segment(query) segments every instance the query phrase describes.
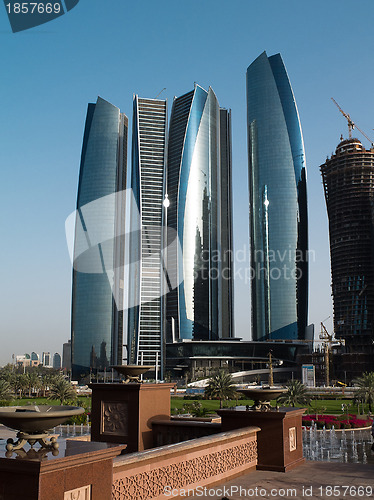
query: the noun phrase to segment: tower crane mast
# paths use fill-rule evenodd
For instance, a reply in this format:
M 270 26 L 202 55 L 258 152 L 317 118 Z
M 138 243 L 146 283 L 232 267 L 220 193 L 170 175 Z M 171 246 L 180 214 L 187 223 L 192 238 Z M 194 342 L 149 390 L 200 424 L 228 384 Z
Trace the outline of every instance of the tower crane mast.
M 374 142 L 356 125 L 350 117 L 350 115 L 344 112 L 344 111 L 339 105 L 334 98 L 331 97 L 331 99 L 345 118 L 347 119 L 348 125 L 349 139 L 352 139 L 352 130 L 356 128 L 370 143 L 372 148 L 373 146 L 374 148 Z

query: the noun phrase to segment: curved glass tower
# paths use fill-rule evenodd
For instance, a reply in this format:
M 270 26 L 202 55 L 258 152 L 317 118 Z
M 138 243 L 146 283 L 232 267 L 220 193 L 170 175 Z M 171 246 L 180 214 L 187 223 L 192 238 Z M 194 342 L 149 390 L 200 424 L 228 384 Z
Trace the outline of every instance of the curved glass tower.
M 122 191 L 126 188 L 127 140 L 128 119 L 118 108 L 99 97 L 96 103 L 88 105 L 82 150 L 78 190 L 74 258 L 72 301 L 72 377 L 78 380 L 91 371 L 103 371 L 112 364 L 122 364 L 123 334 L 123 285 L 124 253 L 123 242 L 124 228 L 125 216 L 124 197 L 115 194 Z
M 251 238 L 252 296 L 252 316 L 253 340 L 282 339 L 304 339 L 307 322 L 308 281 L 308 264 L 307 260 L 308 240 L 305 155 L 301 128 L 296 103 L 287 73 L 280 53 L 268 58 L 264 51 L 247 69 L 247 110 Z
M 220 109 L 216 96 L 211 88 L 207 91 L 196 84 L 193 91 L 174 99 L 170 123 L 168 149 L 168 175 L 167 188 L 170 204 L 168 211 L 168 225 L 177 232 L 182 250 L 182 256 L 168 252 L 168 271 L 172 281 L 180 283 L 179 287 L 168 293 L 167 304 L 168 342 L 180 339 L 211 340 L 232 336 L 231 217 L 231 159 L 230 136 L 230 111 Z M 225 287 L 221 286 L 225 278 Z

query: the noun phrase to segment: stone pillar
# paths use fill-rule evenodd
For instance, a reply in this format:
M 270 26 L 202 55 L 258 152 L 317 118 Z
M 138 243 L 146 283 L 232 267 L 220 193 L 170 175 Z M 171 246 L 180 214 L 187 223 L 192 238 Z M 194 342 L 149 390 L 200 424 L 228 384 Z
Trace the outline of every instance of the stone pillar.
M 112 384 L 89 384 L 92 391 L 91 440 L 127 444 L 126 453 L 135 452 L 153 448 L 152 420 L 170 419 L 170 391 L 175 384 L 110 383 Z
M 5 445 L 0 451 L 0 499 L 13 500 L 73 500 L 78 498 L 82 500 L 108 500 L 111 496 L 113 477 L 113 457 L 120 455 L 125 446 L 68 440 L 60 442 L 60 448 L 54 452 L 37 448 L 33 449 L 27 444 L 24 449 L 13 452 L 5 452 Z
M 257 434 L 258 446 L 258 460 L 257 469 L 284 472 L 290 470 L 304 462 L 302 440 L 302 416 L 306 409 L 298 408 L 280 408 L 279 410 L 263 411 L 259 411 L 245 410 L 244 407 L 235 407 L 237 408 L 218 410 L 217 413 L 222 417 L 222 432 L 249 426 L 258 426 L 262 430 Z

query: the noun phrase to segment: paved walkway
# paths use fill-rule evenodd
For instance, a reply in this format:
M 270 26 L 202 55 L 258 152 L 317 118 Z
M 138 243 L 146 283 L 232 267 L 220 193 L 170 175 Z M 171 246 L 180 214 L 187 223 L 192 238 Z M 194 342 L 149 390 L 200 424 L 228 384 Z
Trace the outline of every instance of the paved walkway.
M 340 500 L 355 499 L 374 499 L 374 465 L 307 461 L 306 463 L 287 473 L 257 471 L 241 476 L 222 485 L 218 485 L 201 492 L 197 491 L 194 496 L 188 496 L 189 499 L 201 499 L 220 500 L 225 497 L 230 500 L 239 500 L 264 498 L 275 499 L 288 499 L 292 498 L 299 499 L 336 499 Z
M 0 424 L 0 440 L 5 440 L 9 438 L 13 438 L 14 439 L 16 435 L 16 431 L 10 429 Z

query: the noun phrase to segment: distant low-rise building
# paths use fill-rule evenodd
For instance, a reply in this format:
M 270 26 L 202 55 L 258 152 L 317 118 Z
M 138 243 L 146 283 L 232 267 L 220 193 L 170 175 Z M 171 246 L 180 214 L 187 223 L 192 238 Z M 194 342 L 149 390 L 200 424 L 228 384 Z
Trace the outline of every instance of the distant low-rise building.
M 39 366 L 40 364 L 40 359 L 39 355 L 35 352 L 33 352 L 31 353 L 30 366 Z
M 23 355 L 17 355 L 16 358 L 16 366 L 19 367 L 27 367 L 31 365 L 31 358 L 29 354 L 25 354 Z

